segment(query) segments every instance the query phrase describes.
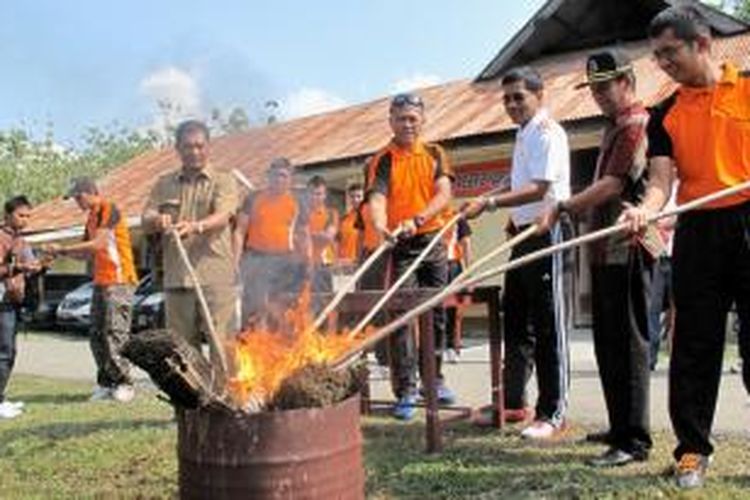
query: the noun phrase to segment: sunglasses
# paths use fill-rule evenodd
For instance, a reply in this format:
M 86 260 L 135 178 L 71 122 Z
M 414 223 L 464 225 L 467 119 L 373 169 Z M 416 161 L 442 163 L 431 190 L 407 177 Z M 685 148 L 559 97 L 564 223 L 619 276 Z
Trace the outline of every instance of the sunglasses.
M 396 107 L 413 106 L 423 108 L 424 104 L 420 96 L 413 94 L 398 94 L 392 98 L 391 103 L 391 107 Z

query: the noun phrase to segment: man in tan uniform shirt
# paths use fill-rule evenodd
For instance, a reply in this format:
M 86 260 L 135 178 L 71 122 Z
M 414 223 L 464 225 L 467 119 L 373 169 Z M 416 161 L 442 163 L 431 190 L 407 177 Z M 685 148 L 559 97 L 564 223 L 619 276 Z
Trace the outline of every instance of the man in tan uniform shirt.
M 166 320 L 168 328 L 183 335 L 193 346 L 199 346 L 206 330 L 193 284 L 181 257 L 171 231 L 175 230 L 180 236 L 200 281 L 218 333 L 230 336 L 238 330 L 236 277 L 233 260 L 230 221 L 237 209 L 238 195 L 235 181 L 230 175 L 214 170 L 208 161 L 210 133 L 203 122 L 191 120 L 178 125 L 175 136 L 176 148 L 182 162 L 182 167 L 159 178 L 152 190 L 143 213 L 143 224 L 146 232 L 162 234 Z

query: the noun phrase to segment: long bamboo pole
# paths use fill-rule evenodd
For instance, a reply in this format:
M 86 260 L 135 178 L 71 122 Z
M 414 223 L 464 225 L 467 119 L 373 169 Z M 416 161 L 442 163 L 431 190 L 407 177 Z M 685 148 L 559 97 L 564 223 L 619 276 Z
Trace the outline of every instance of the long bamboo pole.
M 431 309 L 451 295 L 463 289 L 472 287 L 486 280 L 553 254 L 626 231 L 631 226 L 626 221 L 526 255 L 486 271 L 468 280 L 453 284 L 394 321 L 390 323 L 368 337 L 360 344 L 349 349 L 332 362 L 331 366 L 337 369 L 347 366 L 352 359 L 364 350 L 372 346 L 390 334 Z M 718 191 L 671 209 L 662 211 L 649 217 L 648 224 L 652 223 L 664 218 L 678 215 L 696 209 L 709 203 L 746 190 L 750 189 L 750 180 L 746 182 Z
M 187 253 L 180 236 L 174 229 L 171 233 L 183 263 L 193 283 L 196 295 L 205 321 L 208 329 L 209 337 L 209 342 L 217 354 L 221 366 L 222 372 L 225 377 L 229 375 L 227 359 L 223 343 L 221 338 L 216 330 L 215 324 L 206 300 L 201 283 Z
M 309 329 L 307 333 L 318 330 L 325 322 L 329 314 L 333 312 L 346 295 L 350 292 L 351 289 L 359 280 L 385 252 L 393 246 L 392 240 L 386 239 L 376 249 L 357 269 L 355 273 L 346 281 L 345 285 L 341 287 L 335 295 L 322 311 L 318 315 Z
M 439 243 L 446 233 L 464 215 L 460 212 L 452 217 L 434 236 L 425 248 L 405 271 L 401 275 L 398 280 L 394 283 L 353 329 L 349 334 L 350 338 L 358 335 L 370 322 L 374 317 L 382 308 L 387 301 L 391 298 L 413 273 L 429 254 L 435 246 Z

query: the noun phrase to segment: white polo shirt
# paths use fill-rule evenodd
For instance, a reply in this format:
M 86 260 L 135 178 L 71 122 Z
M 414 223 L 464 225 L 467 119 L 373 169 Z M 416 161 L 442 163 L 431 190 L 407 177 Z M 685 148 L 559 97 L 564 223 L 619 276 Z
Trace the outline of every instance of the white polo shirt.
M 530 121 L 518 130 L 514 146 L 511 173 L 511 190 L 517 190 L 534 181 L 546 181 L 550 183 L 543 200 L 511 208 L 511 218 L 516 226 L 531 224 L 549 207 L 560 201 L 570 197 L 570 153 L 567 136 L 562 127 L 550 117 L 545 109 L 541 109 Z

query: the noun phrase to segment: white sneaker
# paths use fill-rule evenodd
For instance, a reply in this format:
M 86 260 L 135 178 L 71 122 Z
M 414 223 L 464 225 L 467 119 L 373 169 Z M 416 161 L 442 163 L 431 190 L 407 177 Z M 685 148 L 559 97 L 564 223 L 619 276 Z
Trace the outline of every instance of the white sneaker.
M 370 378 L 374 380 L 388 380 L 390 376 L 390 371 L 388 366 L 378 365 L 374 365 L 370 370 Z
M 521 437 L 526 439 L 535 440 L 549 440 L 557 437 L 560 432 L 559 428 L 546 421 L 537 420 L 527 427 L 521 432 Z
M 123 403 L 127 403 L 133 400 L 135 396 L 135 390 L 133 386 L 128 384 L 121 384 L 116 387 L 112 392 L 112 398 L 119 402 Z
M 457 364 L 459 360 L 460 354 L 457 350 L 450 348 L 445 351 L 444 358 L 445 362 L 451 364 Z
M 19 410 L 23 410 L 25 406 L 25 403 L 21 401 L 15 401 L 5 400 L 5 402 L 4 403 Z
M 2 402 L 4 403 L 0 403 L 0 419 L 12 419 L 22 414 L 22 410 L 12 405 L 7 402 Z
M 94 390 L 89 400 L 92 401 L 100 401 L 112 399 L 112 389 L 110 388 L 97 385 Z

